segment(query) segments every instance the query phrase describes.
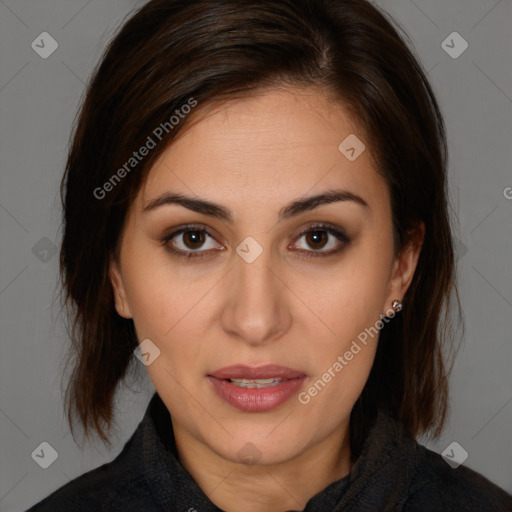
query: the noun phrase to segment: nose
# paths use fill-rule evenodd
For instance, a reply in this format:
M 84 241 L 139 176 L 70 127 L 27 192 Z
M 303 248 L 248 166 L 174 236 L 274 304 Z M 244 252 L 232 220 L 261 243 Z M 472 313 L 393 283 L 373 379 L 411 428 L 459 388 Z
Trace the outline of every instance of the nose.
M 291 322 L 291 314 L 288 304 L 290 292 L 286 288 L 280 275 L 280 268 L 272 259 L 271 250 L 265 250 L 253 261 L 249 262 L 236 254 L 233 269 L 229 274 L 228 296 L 221 315 L 222 328 L 231 336 L 253 346 L 264 345 L 276 340 L 289 330 Z

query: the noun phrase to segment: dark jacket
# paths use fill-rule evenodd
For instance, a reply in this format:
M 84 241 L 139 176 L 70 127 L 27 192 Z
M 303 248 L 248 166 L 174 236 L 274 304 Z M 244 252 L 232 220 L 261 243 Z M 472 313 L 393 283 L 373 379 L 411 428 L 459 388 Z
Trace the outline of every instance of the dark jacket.
M 438 512 L 512 512 L 512 496 L 476 472 L 462 465 L 454 469 L 438 454 L 426 448 L 404 435 L 400 425 L 383 412 L 379 414 L 365 441 L 363 447 L 348 476 L 331 484 L 310 499 L 304 510 L 308 512 Z M 170 415 L 157 393 L 155 393 L 141 422 L 118 456 L 114 460 L 78 477 L 32 507 L 28 512 L 164 512 L 219 512 L 219 508 L 212 503 L 179 462 L 173 435 Z

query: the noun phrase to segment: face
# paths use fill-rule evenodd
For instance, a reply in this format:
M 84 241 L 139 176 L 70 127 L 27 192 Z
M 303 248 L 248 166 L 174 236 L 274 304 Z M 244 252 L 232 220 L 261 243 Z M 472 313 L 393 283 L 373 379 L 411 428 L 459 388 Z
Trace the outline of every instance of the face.
M 253 451 L 260 464 L 275 464 L 291 460 L 345 431 L 351 411 L 370 373 L 378 340 L 375 329 L 383 315 L 390 315 L 392 300 L 402 299 L 413 275 L 418 255 L 417 249 L 394 255 L 390 197 L 386 183 L 373 166 L 368 145 L 362 154 L 338 147 L 352 133 L 364 143 L 364 135 L 352 123 L 341 105 L 334 105 L 319 91 L 300 89 L 272 90 L 247 99 L 237 99 L 200 116 L 159 157 L 129 211 L 122 237 L 118 261 L 111 261 L 111 276 L 118 314 L 133 319 L 139 341 L 149 339 L 161 352 L 146 368 L 155 387 L 173 417 L 173 429 L 226 460 L 238 463 L 245 450 Z M 175 202 L 177 194 L 190 201 Z

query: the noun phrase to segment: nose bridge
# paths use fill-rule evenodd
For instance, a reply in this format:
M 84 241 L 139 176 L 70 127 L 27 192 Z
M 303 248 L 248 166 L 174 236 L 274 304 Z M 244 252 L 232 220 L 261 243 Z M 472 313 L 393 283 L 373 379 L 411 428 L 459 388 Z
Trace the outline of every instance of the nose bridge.
M 237 255 L 234 262 L 234 268 L 230 278 L 230 299 L 222 316 L 224 329 L 248 343 L 255 344 L 260 344 L 275 338 L 276 334 L 286 328 L 286 307 L 282 283 L 275 277 L 274 273 L 272 252 L 269 248 L 265 248 L 251 236 L 242 241 L 236 249 Z

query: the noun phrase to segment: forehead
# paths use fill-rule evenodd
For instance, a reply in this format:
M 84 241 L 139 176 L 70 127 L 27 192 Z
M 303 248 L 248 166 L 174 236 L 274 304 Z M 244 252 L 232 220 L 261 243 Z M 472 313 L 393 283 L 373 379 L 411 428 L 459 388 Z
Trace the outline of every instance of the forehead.
M 317 89 L 274 89 L 244 98 L 211 105 L 204 109 L 198 106 L 177 138 L 162 153 L 151 170 L 139 194 L 140 207 L 164 190 L 207 197 L 219 203 L 228 194 L 235 195 L 240 200 L 264 200 L 267 206 L 284 203 L 288 195 L 293 198 L 309 193 L 317 193 L 324 189 L 342 186 L 368 198 L 386 197 L 385 184 L 381 176 L 376 172 L 370 148 L 360 130 L 345 107 Z M 348 139 L 348 146 L 355 146 L 357 159 L 348 159 L 353 153 L 346 153 L 347 144 L 339 145 Z

